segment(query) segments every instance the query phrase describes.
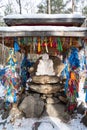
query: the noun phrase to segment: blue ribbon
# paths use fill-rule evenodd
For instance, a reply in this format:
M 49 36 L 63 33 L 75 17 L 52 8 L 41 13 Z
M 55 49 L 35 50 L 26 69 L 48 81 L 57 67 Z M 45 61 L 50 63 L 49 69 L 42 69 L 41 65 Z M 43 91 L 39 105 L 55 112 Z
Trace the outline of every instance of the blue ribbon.
M 78 50 L 76 48 L 72 48 L 71 53 L 71 54 L 68 60 L 69 60 L 69 61 L 71 68 L 76 67 L 77 69 L 80 65 L 80 62 L 78 56 Z
M 87 88 L 86 90 L 85 101 L 86 103 L 87 101 Z
M 18 52 L 20 49 L 20 47 L 19 47 L 17 39 L 15 37 L 14 44 L 14 52 Z

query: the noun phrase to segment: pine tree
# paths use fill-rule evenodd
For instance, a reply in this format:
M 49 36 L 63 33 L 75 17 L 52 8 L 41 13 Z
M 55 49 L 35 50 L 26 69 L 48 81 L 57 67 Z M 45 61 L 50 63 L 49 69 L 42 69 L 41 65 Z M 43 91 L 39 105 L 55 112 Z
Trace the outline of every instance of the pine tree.
M 47 13 L 47 1 L 46 0 L 42 2 L 37 6 L 38 10 L 37 13 Z
M 51 6 L 50 4 L 51 8 L 51 13 L 54 14 L 62 13 L 66 10 L 64 10 L 65 6 L 71 1 L 67 0 L 64 4 L 64 1 L 62 0 L 50 0 Z M 42 3 L 41 3 L 37 6 L 38 8 L 38 13 L 47 13 L 47 0 L 46 0 Z
M 82 12 L 87 18 L 87 7 L 86 5 L 83 9 L 83 12 Z
M 56 13 L 62 13 L 65 5 L 64 6 L 63 0 L 51 0 L 51 11 L 53 14 Z

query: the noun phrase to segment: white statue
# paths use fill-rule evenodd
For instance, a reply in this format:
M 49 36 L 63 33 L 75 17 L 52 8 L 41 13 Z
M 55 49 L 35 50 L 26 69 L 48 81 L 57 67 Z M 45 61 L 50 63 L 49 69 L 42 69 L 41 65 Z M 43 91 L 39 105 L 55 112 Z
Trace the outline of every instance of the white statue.
M 47 54 L 43 54 L 42 58 L 39 62 L 37 69 L 36 75 L 55 75 L 55 73 L 53 67 L 53 62 L 50 58 L 49 60 L 49 55 Z

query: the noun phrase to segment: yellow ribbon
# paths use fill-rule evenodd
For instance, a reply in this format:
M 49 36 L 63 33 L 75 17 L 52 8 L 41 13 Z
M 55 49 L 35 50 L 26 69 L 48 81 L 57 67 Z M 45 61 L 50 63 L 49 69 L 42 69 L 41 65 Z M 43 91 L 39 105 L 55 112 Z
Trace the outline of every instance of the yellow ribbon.
M 72 46 L 72 38 L 70 38 L 70 46 Z
M 49 40 L 51 48 L 52 46 L 52 38 L 50 36 Z
M 18 37 L 18 41 L 19 45 L 21 44 L 20 39 L 20 37 Z
M 41 47 L 40 42 L 40 38 L 38 38 L 38 52 L 41 52 Z

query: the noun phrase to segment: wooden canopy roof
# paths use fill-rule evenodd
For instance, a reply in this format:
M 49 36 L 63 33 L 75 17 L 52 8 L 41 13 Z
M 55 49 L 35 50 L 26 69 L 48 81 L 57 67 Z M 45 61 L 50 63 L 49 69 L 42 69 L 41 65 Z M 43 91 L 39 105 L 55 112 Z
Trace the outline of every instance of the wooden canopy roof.
M 14 15 L 9 15 L 5 17 L 4 18 L 5 23 L 9 26 L 22 26 L 20 25 L 24 26 L 22 25 L 35 26 L 49 26 L 47 25 L 52 26 L 81 26 L 83 23 L 85 19 L 85 16 L 83 16 L 80 14 L 31 14 L 23 15 L 18 14 Z

